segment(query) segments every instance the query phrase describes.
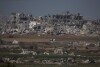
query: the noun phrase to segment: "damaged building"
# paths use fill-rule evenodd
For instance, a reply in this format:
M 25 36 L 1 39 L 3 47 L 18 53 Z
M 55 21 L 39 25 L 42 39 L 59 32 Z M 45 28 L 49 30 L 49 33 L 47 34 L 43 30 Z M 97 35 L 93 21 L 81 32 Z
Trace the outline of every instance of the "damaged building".
M 84 19 L 84 17 L 79 14 L 81 13 L 73 14 L 68 11 L 64 12 L 66 13 L 61 13 L 53 15 L 49 15 L 49 14 L 46 16 L 33 17 L 32 15 L 21 13 L 11 13 L 11 14 L 8 21 L 6 23 L 6 32 L 9 34 L 21 34 L 34 33 L 42 35 L 42 34 L 47 35 L 47 34 L 56 35 L 68 34 L 75 35 L 92 35 L 90 34 L 96 35 L 100 35 L 100 23 L 99 23 L 100 21 L 88 20 Z

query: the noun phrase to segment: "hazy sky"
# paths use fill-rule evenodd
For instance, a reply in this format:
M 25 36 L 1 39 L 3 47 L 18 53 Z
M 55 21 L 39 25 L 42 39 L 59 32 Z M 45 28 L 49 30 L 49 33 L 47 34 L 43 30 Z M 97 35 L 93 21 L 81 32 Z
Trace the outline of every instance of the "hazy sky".
M 0 0 L 0 15 L 8 15 L 13 12 L 22 12 L 26 13 L 31 14 L 34 16 L 38 16 L 42 15 L 43 17 L 43 15 L 59 13 L 69 10 L 71 13 L 76 13 L 80 12 L 84 17 L 88 18 L 97 19 L 95 18 L 100 18 L 100 0 Z

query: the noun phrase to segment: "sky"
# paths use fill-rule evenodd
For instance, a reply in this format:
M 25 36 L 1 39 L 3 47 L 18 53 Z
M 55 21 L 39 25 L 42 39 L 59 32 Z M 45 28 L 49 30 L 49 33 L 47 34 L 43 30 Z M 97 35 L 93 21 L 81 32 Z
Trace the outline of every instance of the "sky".
M 0 0 L 0 16 L 9 16 L 12 12 L 16 12 L 21 13 L 21 12 L 29 14 L 32 14 L 34 16 L 43 16 L 49 14 L 57 14 L 62 12 L 69 11 L 72 13 L 78 13 L 78 12 L 83 16 L 86 18 L 91 19 L 100 19 L 100 6 L 99 8 L 100 4 L 100 0 Z

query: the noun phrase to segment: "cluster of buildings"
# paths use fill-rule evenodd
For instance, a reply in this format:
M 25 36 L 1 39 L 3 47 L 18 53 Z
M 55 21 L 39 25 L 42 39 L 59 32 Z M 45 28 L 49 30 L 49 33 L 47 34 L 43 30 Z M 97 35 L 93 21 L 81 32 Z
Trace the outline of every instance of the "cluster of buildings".
M 86 20 L 83 18 L 84 17 L 79 14 L 81 13 L 73 14 L 68 11 L 67 12 L 59 14 L 53 15 L 49 15 L 49 14 L 46 16 L 32 17 L 34 16 L 22 13 L 11 13 L 10 17 L 9 18 L 4 27 L 6 28 L 4 29 L 3 27 L 1 30 L 1 34 L 7 34 L 5 33 L 10 34 L 32 34 L 30 33 L 44 35 L 48 34 L 55 35 L 69 34 L 76 35 L 100 35 L 100 20 Z

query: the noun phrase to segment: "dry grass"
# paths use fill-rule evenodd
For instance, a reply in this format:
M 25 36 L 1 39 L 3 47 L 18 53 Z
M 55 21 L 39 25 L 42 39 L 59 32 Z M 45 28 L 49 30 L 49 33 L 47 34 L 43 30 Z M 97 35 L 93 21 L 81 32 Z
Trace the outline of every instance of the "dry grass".
M 100 42 L 100 37 L 95 37 L 81 36 L 67 35 L 60 36 L 54 35 L 56 36 L 52 35 L 44 35 L 46 36 L 42 35 L 41 36 L 35 35 L 12 35 L 14 36 L 10 35 L 4 35 L 0 36 L 1 39 L 5 41 L 10 41 L 17 40 L 21 42 L 49 42 L 51 38 L 52 40 L 53 38 L 57 40 L 55 41 L 81 41 L 94 42 Z

